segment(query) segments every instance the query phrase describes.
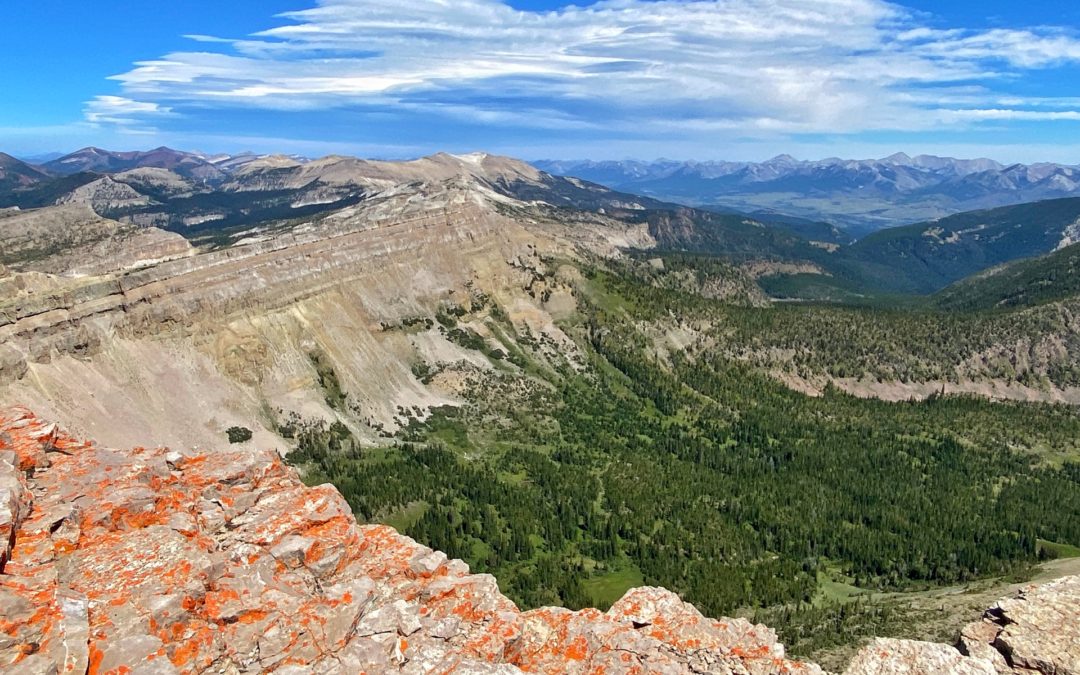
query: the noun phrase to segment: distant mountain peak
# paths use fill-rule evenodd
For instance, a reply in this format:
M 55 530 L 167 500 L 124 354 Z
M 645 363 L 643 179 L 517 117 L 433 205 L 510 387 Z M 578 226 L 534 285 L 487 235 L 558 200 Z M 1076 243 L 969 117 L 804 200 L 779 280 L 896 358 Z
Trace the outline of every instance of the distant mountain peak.
M 43 181 L 48 180 L 51 176 L 42 168 L 25 162 L 5 153 L 0 152 L 0 188 L 8 189 L 27 188 Z
M 764 162 L 765 164 L 774 165 L 795 165 L 801 162 L 789 154 L 780 154 Z
M 46 163 L 43 167 L 60 175 L 70 175 L 83 172 L 107 173 L 116 173 L 141 168 L 157 168 L 168 169 L 186 177 L 204 181 L 221 180 L 226 175 L 210 162 L 196 154 L 184 152 L 162 146 L 148 151 L 114 152 L 95 147 L 87 147 Z

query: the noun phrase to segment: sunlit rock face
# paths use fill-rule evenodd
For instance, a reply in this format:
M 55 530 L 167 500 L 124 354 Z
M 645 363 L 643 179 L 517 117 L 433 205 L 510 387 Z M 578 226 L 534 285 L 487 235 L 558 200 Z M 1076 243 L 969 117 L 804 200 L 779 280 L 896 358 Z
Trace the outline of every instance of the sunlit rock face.
M 306 487 L 275 452 L 247 449 L 201 452 L 159 448 L 109 449 L 75 438 L 22 407 L 0 412 L 0 671 L 16 673 L 383 673 L 714 673 L 755 675 L 823 672 L 818 666 L 788 660 L 772 629 L 739 619 L 709 619 L 666 589 L 633 588 L 608 611 L 548 608 L 522 612 L 500 593 L 493 576 L 469 574 L 467 566 L 383 526 L 358 525 L 341 495 L 332 486 Z M 962 648 L 892 640 L 877 641 L 858 654 L 847 673 L 1076 673 L 1080 650 L 1080 577 L 1026 590 L 1018 598 L 1002 601 L 964 632 Z

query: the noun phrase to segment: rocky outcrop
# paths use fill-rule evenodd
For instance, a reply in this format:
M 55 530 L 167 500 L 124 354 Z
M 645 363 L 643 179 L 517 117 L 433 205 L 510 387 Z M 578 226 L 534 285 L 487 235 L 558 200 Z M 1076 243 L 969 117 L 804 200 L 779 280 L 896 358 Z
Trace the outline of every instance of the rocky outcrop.
M 118 209 L 145 206 L 151 204 L 152 200 L 129 185 L 118 181 L 110 176 L 104 176 L 99 179 L 84 185 L 63 196 L 58 200 L 57 204 L 87 204 L 98 213 L 104 213 Z
M 467 565 L 418 544 L 385 526 L 358 526 L 342 496 L 330 485 L 307 489 L 275 453 L 244 451 L 201 453 L 156 449 L 112 450 L 79 441 L 22 409 L 0 415 L 0 488 L 12 544 L 0 578 L 0 668 L 6 672 L 175 673 L 222 672 L 345 673 L 369 672 L 574 673 L 622 672 L 819 673 L 818 667 L 787 660 L 772 630 L 741 620 L 710 620 L 663 588 L 635 588 L 607 612 L 550 608 L 521 612 L 500 593 L 491 575 L 469 575 Z
M 987 611 L 983 619 L 964 628 L 957 648 L 941 644 L 893 639 L 878 639 L 860 652 L 846 670 L 845 675 L 1072 675 L 1080 672 L 1080 577 L 1073 576 L 1021 590 L 1017 597 L 1000 601 Z
M 522 612 L 500 593 L 492 576 L 469 574 L 468 567 L 380 525 L 358 525 L 341 495 L 332 486 L 306 487 L 275 453 L 249 450 L 203 452 L 154 449 L 112 450 L 79 440 L 21 408 L 0 412 L 0 670 L 12 673 L 383 673 L 708 673 L 754 675 L 823 672 L 817 666 L 787 659 L 772 630 L 740 619 L 708 619 L 668 590 L 634 588 L 607 611 L 548 608 Z M 883 639 L 861 651 L 847 675 L 1039 673 L 1057 675 L 1076 673 L 1080 655 L 1080 578 L 1067 578 L 999 603 L 964 633 L 963 648 Z
M 194 182 L 166 169 L 150 167 L 139 168 L 113 175 L 112 178 L 133 188 L 143 194 L 153 194 L 171 197 L 190 195 L 196 191 L 197 186 Z
M 75 203 L 50 208 L 16 212 L 4 219 L 0 234 L 0 262 L 13 267 L 30 266 L 45 260 L 59 252 L 104 240 L 125 228 L 120 223 L 100 217 L 88 205 Z
M 53 207 L 16 213 L 4 219 L 4 226 L 0 230 L 0 260 L 16 271 L 46 273 L 56 276 L 71 277 L 119 273 L 194 254 L 193 247 L 180 235 L 151 227 L 143 228 L 97 216 L 89 198 L 85 202 L 72 201 Z M 115 187 L 132 189 L 107 177 L 83 187 L 89 189 L 104 181 Z M 11 297 L 4 286 L 0 286 L 0 308 L 7 306 Z M 40 302 L 45 298 L 39 296 L 35 301 Z
M 905 640 L 877 639 L 858 653 L 846 671 L 844 675 L 997 675 L 996 667 L 987 659 L 965 657 L 954 648 L 947 645 Z M 1005 672 L 1015 672 L 1006 668 Z
M 963 628 L 957 647 L 909 640 L 878 639 L 862 650 L 845 671 L 845 675 L 1074 675 L 1080 672 L 1080 577 L 1074 576 L 1019 590 L 1016 597 L 1000 601 L 986 611 L 982 619 Z
M 985 658 L 993 663 L 998 672 L 1009 672 L 1009 665 L 1021 672 L 1033 672 L 1048 675 L 1080 675 L 1080 577 L 1067 577 L 1044 585 L 1023 590 L 1016 597 L 1000 601 L 988 610 L 983 620 L 966 627 L 962 633 L 960 649 L 972 656 Z

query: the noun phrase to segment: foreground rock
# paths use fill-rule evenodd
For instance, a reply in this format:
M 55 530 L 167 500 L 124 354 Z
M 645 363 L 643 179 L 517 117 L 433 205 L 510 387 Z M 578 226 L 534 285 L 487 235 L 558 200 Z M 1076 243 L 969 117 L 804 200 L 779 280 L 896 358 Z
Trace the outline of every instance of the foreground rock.
M 988 610 L 981 621 L 973 623 L 963 629 L 958 647 L 914 641 L 879 639 L 860 652 L 849 666 L 846 675 L 999 675 L 1009 674 L 1074 675 L 1080 672 L 1080 577 L 1074 576 L 1021 590 L 1017 597 L 1000 601 Z
M 1021 672 L 1034 672 L 1058 675 L 1080 675 L 1080 577 L 1073 576 L 1021 591 L 1017 597 L 1000 601 L 988 610 L 983 620 L 966 627 L 962 634 L 960 648 L 967 653 L 991 660 L 999 672 L 1007 672 L 1010 664 Z
M 275 454 L 245 451 L 202 453 L 156 449 L 110 450 L 77 440 L 21 408 L 0 413 L 0 671 L 15 673 L 382 673 L 517 673 L 720 673 L 725 674 L 822 673 L 817 666 L 787 660 L 773 630 L 738 619 L 710 620 L 666 589 L 632 589 L 607 612 L 548 608 L 521 613 L 488 575 L 470 575 L 466 566 L 382 526 L 358 526 L 342 496 L 331 486 L 307 488 Z M 969 657 L 947 646 L 881 641 L 861 652 L 848 673 L 1009 673 L 1010 664 L 1047 674 L 1076 673 L 1080 578 L 1032 590 L 993 609 L 985 622 L 964 633 Z
M 247 452 L 187 453 L 137 448 L 123 453 L 77 441 L 24 410 L 12 410 L 0 418 L 0 511 L 0 526 L 14 532 L 13 547 L 0 575 L 0 667 L 8 672 L 176 673 L 277 671 L 290 673 L 427 672 L 628 672 L 815 673 L 821 670 L 786 660 L 772 630 L 741 620 L 713 621 L 663 589 L 635 589 L 607 612 L 545 609 L 522 613 L 500 593 L 491 575 L 470 575 L 466 566 L 381 526 L 358 526 L 342 496 L 330 486 L 306 488 L 275 454 Z

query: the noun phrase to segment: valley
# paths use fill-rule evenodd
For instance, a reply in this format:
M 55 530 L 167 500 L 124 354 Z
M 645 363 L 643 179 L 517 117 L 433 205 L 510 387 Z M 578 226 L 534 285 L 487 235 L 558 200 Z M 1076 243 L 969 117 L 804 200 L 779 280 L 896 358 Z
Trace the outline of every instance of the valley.
M 1074 541 L 1079 532 L 1060 531 L 1059 513 L 1076 511 L 1079 411 L 1061 404 L 1008 404 L 955 395 L 895 403 L 855 398 L 833 387 L 817 398 L 791 391 L 756 368 L 717 351 L 679 348 L 694 331 L 663 320 L 674 307 L 680 324 L 704 323 L 691 308 L 699 301 L 659 294 L 650 302 L 613 293 L 609 276 L 587 273 L 579 291 L 584 311 L 563 325 L 587 357 L 587 368 L 515 359 L 497 374 L 483 374 L 464 364 L 435 371 L 434 381 L 455 370 L 470 383 L 465 408 L 440 410 L 433 418 L 412 424 L 394 449 L 372 453 L 326 428 L 298 431 L 299 449 L 293 456 L 313 483 L 333 481 L 363 517 L 389 522 L 497 577 L 505 593 L 526 607 L 558 602 L 574 607 L 605 606 L 641 582 L 674 589 L 714 616 L 767 606 L 749 615 L 775 626 L 793 653 L 822 663 L 822 651 L 871 634 L 921 635 L 928 617 L 919 608 L 920 589 L 1003 577 L 1020 579 L 1055 550 L 1043 541 Z M 461 314 L 468 325 L 500 326 L 482 309 Z M 823 633 L 813 626 L 842 619 L 838 633 Z M 502 325 L 501 340 L 513 330 Z M 842 586 L 855 594 L 834 594 Z M 520 349 L 508 340 L 502 349 Z

